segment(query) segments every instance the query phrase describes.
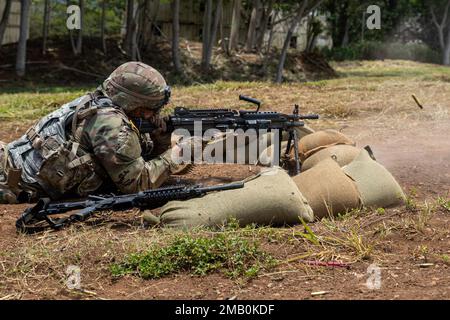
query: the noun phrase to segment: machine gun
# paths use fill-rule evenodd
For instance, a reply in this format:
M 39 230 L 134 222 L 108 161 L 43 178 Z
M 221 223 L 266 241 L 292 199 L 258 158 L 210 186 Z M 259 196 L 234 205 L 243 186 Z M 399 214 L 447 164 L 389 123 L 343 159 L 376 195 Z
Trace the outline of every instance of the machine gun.
M 76 221 L 84 221 L 93 215 L 94 212 L 106 210 L 119 211 L 127 210 L 132 208 L 151 209 L 157 208 L 173 200 L 187 200 L 192 198 L 201 197 L 210 192 L 242 188 L 244 185 L 243 181 L 227 184 L 207 187 L 182 185 L 143 191 L 135 194 L 117 195 L 113 195 L 104 197 L 100 196 L 89 196 L 86 200 L 73 202 L 53 202 L 48 198 L 43 198 L 39 200 L 35 206 L 25 210 L 16 222 L 16 229 L 21 232 L 30 234 L 42 231 L 49 228 L 58 230 Z M 68 216 L 52 219 L 50 216 L 69 212 L 75 210 L 80 210 Z
M 239 129 L 247 130 L 250 129 L 255 129 L 257 133 L 262 129 L 269 131 L 280 130 L 280 147 L 279 154 L 281 157 L 281 142 L 283 130 L 289 133 L 289 139 L 285 154 L 289 154 L 292 148 L 295 148 L 296 173 L 300 173 L 300 162 L 298 156 L 298 138 L 295 128 L 304 126 L 303 120 L 307 119 L 311 120 L 320 118 L 318 114 L 304 115 L 299 115 L 299 106 L 295 104 L 293 114 L 285 114 L 269 111 L 259 111 L 261 104 L 259 100 L 241 95 L 238 99 L 258 105 L 256 111 L 225 109 L 189 109 L 182 107 L 175 108 L 173 115 L 170 115 L 166 123 L 168 132 L 172 132 L 177 129 L 183 129 L 188 130 L 192 137 L 195 133 L 195 123 L 201 123 L 202 134 L 209 129 L 217 129 L 223 132 Z M 155 128 L 150 121 L 139 119 L 132 119 L 134 123 L 141 133 L 151 133 Z

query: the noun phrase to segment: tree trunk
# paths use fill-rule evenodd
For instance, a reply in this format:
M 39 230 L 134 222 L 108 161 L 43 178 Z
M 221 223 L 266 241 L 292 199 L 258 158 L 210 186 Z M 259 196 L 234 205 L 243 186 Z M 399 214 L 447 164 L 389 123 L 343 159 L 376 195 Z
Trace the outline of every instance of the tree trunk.
M 76 55 L 78 55 L 82 53 L 82 47 L 84 20 L 84 0 L 79 0 L 80 14 L 80 29 L 78 30 L 78 34 L 76 46 Z
M 4 34 L 7 27 L 9 18 L 12 1 L 13 0 L 6 0 L 6 1 L 2 17 L 0 23 L 0 46 L 2 45 L 3 41 Z
M 143 0 L 142 3 L 140 11 L 138 31 L 138 41 L 137 43 L 138 47 L 142 48 L 146 46 L 146 41 L 149 17 L 148 14 L 148 7 L 151 2 L 152 1 L 147 0 Z
M 138 24 L 140 12 L 141 7 L 138 4 L 134 9 L 132 24 L 130 32 L 131 34 L 131 45 L 130 49 L 131 53 L 131 60 L 135 61 L 138 60 L 140 61 L 141 59 L 139 51 L 137 39 L 138 35 Z
M 272 22 L 269 31 L 269 36 L 266 48 L 263 65 L 262 69 L 262 73 L 265 75 L 267 72 L 270 54 L 273 38 L 273 24 Z
M 217 0 L 217 4 L 215 13 L 214 18 L 214 20 L 210 34 L 210 36 L 206 54 L 206 65 L 205 63 L 206 69 L 209 69 L 211 61 L 213 49 L 216 43 L 216 38 L 217 32 L 219 25 L 220 19 L 222 12 L 222 0 Z
M 230 52 L 237 49 L 238 44 L 239 40 L 240 18 L 241 14 L 241 0 L 234 0 L 233 11 L 232 16 L 231 27 L 229 43 L 229 50 Z
M 29 11 L 31 3 L 31 0 L 21 0 L 20 23 L 20 31 L 19 40 L 17 48 L 16 67 L 16 73 L 19 77 L 23 77 L 25 75 L 26 57 L 27 42 L 29 26 Z
M 349 43 L 349 36 L 350 22 L 348 18 L 346 21 L 346 23 L 345 30 L 343 38 L 341 43 L 341 47 L 346 47 Z
M 255 33 L 256 29 L 258 12 L 260 8 L 261 2 L 260 4 L 260 0 L 254 0 L 253 3 L 253 7 L 249 24 L 246 43 L 245 50 L 249 53 L 253 48 L 255 37 Z
M 172 21 L 172 54 L 174 66 L 177 73 L 182 73 L 182 69 L 180 60 L 179 45 L 179 16 L 180 4 L 180 0 L 173 0 L 172 5 L 172 12 L 173 16 Z
M 106 4 L 107 0 L 102 0 L 101 22 L 101 36 L 102 50 L 106 55 L 107 50 L 105 34 L 106 22 L 106 17 L 105 19 L 106 13 Z
M 277 71 L 275 79 L 276 84 L 277 83 L 281 83 L 282 81 L 282 75 L 285 62 L 288 48 L 289 48 L 290 41 L 294 30 L 301 19 L 308 3 L 308 0 L 303 0 L 303 2 L 301 6 L 300 6 L 296 15 L 293 19 L 287 33 L 283 46 L 279 60 L 278 66 L 277 67 Z
M 159 12 L 160 2 L 161 1 L 157 1 L 156 4 L 156 9 L 155 7 L 152 13 L 151 11 L 152 16 L 150 18 L 150 29 L 145 33 L 147 34 L 148 32 L 148 37 L 146 37 L 144 38 L 144 42 L 146 42 L 145 46 L 146 50 L 149 50 L 151 46 L 153 38 L 153 27 L 154 23 L 157 18 Z
M 73 32 L 73 30 L 69 29 L 68 30 L 69 38 L 73 54 L 76 55 L 76 47 Z M 70 0 L 66 0 L 66 4 L 68 8 L 71 4 L 70 5 Z
M 127 2 L 126 17 L 126 31 L 123 43 L 123 48 L 130 56 L 132 53 L 133 24 L 135 7 L 134 4 L 134 0 L 128 0 Z
M 442 63 L 445 65 L 450 65 L 450 26 L 448 22 L 448 17 L 450 5 L 450 0 L 448 0 L 444 10 L 440 10 L 443 11 L 443 15 L 441 23 L 438 22 L 435 11 L 434 10 L 434 6 L 432 2 L 430 6 L 430 11 L 433 22 L 435 25 L 438 32 L 439 41 L 441 49 L 442 55 Z M 447 35 L 445 40 L 444 31 L 447 27 Z
M 258 33 L 256 47 L 257 53 L 260 53 L 264 43 L 264 37 L 267 30 L 267 26 L 272 12 L 273 6 L 273 0 L 269 0 L 269 2 L 266 10 L 264 10 L 261 21 L 260 29 Z
M 44 7 L 43 27 L 43 35 L 42 50 L 42 54 L 45 55 L 47 48 L 47 41 L 49 28 L 50 10 L 50 0 L 45 0 Z
M 447 66 L 449 66 L 450 64 L 450 26 L 449 26 L 447 31 L 445 47 L 443 51 L 443 64 Z
M 349 8 L 350 0 L 343 1 L 336 2 L 336 3 L 334 8 L 330 8 L 330 12 L 336 12 L 336 21 L 332 28 L 334 35 L 333 39 L 336 46 L 340 45 L 344 46 L 348 45 L 348 41 L 349 33 L 348 35 L 350 24 L 350 20 L 349 13 L 351 9 Z M 362 9 L 365 10 L 365 8 Z
M 211 33 L 212 15 L 212 0 L 206 0 L 206 4 L 205 11 L 203 28 L 202 39 L 202 63 L 201 63 L 203 71 L 207 71 L 209 67 L 208 60 L 207 62 L 208 49 L 210 42 Z
M 223 26 L 223 11 L 222 9 L 222 13 L 220 17 L 220 22 L 219 26 L 221 43 L 221 47 L 223 52 L 228 56 L 229 56 L 228 45 L 226 41 L 226 39 Z

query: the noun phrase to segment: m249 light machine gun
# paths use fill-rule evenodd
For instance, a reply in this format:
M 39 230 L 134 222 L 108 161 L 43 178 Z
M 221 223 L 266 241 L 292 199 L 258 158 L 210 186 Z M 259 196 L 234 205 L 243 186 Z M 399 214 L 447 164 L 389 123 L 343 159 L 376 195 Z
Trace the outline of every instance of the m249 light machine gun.
M 86 200 L 73 202 L 52 202 L 47 198 L 40 199 L 35 206 L 25 210 L 16 222 L 16 229 L 21 232 L 30 234 L 42 231 L 49 228 L 58 230 L 76 221 L 84 221 L 90 217 L 94 212 L 106 210 L 119 211 L 127 210 L 132 208 L 153 209 L 160 207 L 172 200 L 187 200 L 192 198 L 201 197 L 210 192 L 242 188 L 245 182 L 235 182 L 227 184 L 214 186 L 187 186 L 183 185 L 156 189 L 139 192 L 134 194 L 118 195 L 113 195 L 104 197 L 100 196 L 89 196 Z M 75 210 L 79 211 L 64 217 L 52 219 L 50 216 L 69 212 Z
M 288 144 L 285 153 L 286 155 L 290 153 L 292 147 L 295 149 L 296 173 L 300 173 L 300 162 L 298 156 L 298 141 L 297 132 L 295 128 L 304 126 L 304 119 L 312 120 L 320 118 L 318 114 L 304 115 L 299 114 L 299 106 L 295 105 L 294 110 L 292 114 L 285 114 L 277 112 L 267 111 L 259 111 L 261 104 L 259 100 L 245 96 L 240 95 L 238 99 L 258 105 L 256 111 L 225 109 L 189 109 L 182 107 L 175 108 L 174 114 L 170 115 L 167 122 L 167 129 L 170 133 L 177 129 L 187 129 L 192 136 L 196 134 L 195 129 L 195 123 L 201 123 L 202 134 L 209 129 L 217 129 L 223 132 L 239 129 L 246 130 L 251 129 L 255 129 L 257 133 L 261 130 L 271 131 L 276 130 L 280 130 L 280 142 L 279 159 L 281 159 L 281 142 L 283 130 L 289 133 L 289 137 Z M 151 133 L 155 128 L 151 122 L 143 119 L 132 119 L 134 123 L 141 133 Z

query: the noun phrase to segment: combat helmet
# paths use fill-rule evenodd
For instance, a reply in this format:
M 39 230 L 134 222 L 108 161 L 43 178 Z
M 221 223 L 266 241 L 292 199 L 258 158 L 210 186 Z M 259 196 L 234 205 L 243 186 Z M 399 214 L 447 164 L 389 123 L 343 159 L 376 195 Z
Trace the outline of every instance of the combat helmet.
M 155 69 L 150 66 L 140 62 L 128 62 L 123 64 L 113 71 L 109 77 L 102 84 L 102 91 L 110 97 L 114 104 L 120 106 L 125 112 L 129 112 L 140 107 L 147 108 L 153 110 L 158 110 L 168 103 L 170 96 L 170 88 L 161 74 Z

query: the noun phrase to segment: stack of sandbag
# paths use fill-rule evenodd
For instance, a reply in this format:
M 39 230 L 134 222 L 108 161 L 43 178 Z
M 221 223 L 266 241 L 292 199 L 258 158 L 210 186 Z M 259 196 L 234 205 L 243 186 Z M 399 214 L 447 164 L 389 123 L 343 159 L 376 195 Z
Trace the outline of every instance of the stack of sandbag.
M 300 218 L 308 222 L 313 221 L 313 214 L 312 210 L 292 179 L 285 171 L 278 167 L 274 167 L 263 171 L 251 180 L 247 181 L 242 189 L 229 190 L 208 194 L 203 197 L 182 201 L 172 201 L 161 208 L 160 223 L 163 227 L 170 227 L 187 229 L 201 226 L 214 227 L 222 225 L 231 218 L 236 219 L 240 225 L 245 225 L 255 223 L 259 225 L 290 225 L 300 223 Z M 154 218 L 147 213 L 148 217 L 144 216 L 147 221 L 154 222 Z
M 328 130 L 318 131 L 311 134 L 305 136 L 300 139 L 299 144 L 299 156 L 302 161 L 306 160 L 308 158 L 317 152 L 332 146 L 341 145 L 346 145 L 355 146 L 355 142 L 349 138 L 345 135 L 335 130 L 329 129 Z
M 355 147 L 355 142 L 336 130 L 325 130 L 313 133 L 301 139 L 299 143 L 299 155 L 302 160 L 302 173 L 293 178 L 300 191 L 308 201 L 314 212 L 315 218 L 319 219 L 323 217 L 346 213 L 351 210 L 366 207 L 386 207 L 402 203 L 405 198 L 403 191 L 395 179 L 387 169 L 373 159 L 366 150 Z
M 359 154 L 362 150 L 352 145 L 347 145 L 343 144 L 341 145 L 336 145 L 330 146 L 320 150 L 308 157 L 302 163 L 301 171 L 305 171 L 313 167 L 323 160 L 332 158 L 341 168 L 354 160 Z

